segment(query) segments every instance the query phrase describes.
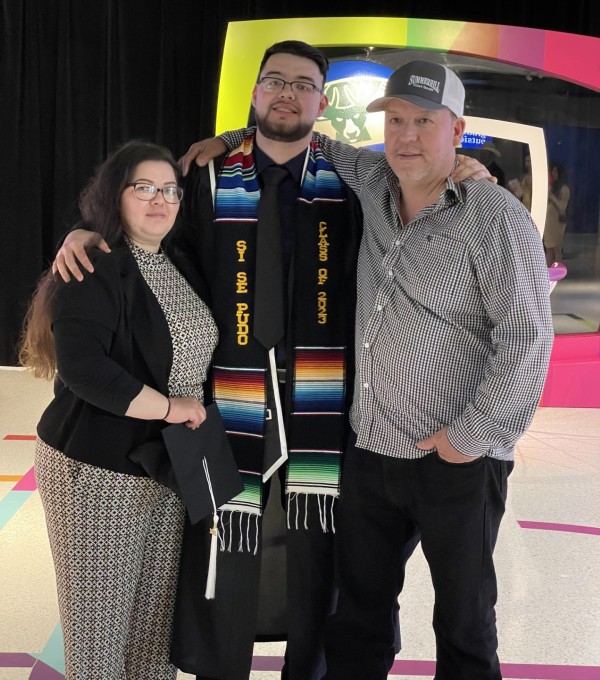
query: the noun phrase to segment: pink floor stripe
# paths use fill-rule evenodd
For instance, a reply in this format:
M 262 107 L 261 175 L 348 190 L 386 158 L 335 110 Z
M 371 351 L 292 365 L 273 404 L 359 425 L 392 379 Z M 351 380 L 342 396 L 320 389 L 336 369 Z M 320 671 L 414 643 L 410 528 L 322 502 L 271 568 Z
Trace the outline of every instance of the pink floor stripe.
M 3 440 L 10 441 L 35 441 L 36 437 L 35 435 L 26 435 L 10 434 L 3 437 Z
M 501 665 L 502 675 L 505 680 L 600 680 L 600 667 L 567 666 L 557 665 L 525 664 L 515 664 L 505 663 Z M 419 661 L 395 661 L 391 671 L 392 675 L 410 675 L 431 678 L 435 672 L 435 662 Z
M 281 670 L 283 666 L 283 657 L 277 656 L 253 656 L 252 669 L 254 671 L 273 671 L 277 672 Z
M 32 667 L 35 661 L 28 653 L 22 653 L 0 652 L 0 668 L 28 668 Z
M 503 677 L 507 680 L 600 680 L 600 667 L 532 664 L 514 664 L 506 663 L 501 665 Z M 389 674 L 396 675 L 408 675 L 431 678 L 435 672 L 435 665 L 434 661 L 396 660 Z M 252 671 L 268 671 L 277 672 L 281 670 L 283 663 L 282 657 L 276 656 L 253 656 Z
M 578 666 L 505 663 L 501 665 L 503 677 L 507 680 L 600 680 L 600 666 Z M 42 662 L 33 658 L 29 654 L 21 653 L 0 653 L 0 668 L 33 668 L 30 680 L 59 680 L 62 675 Z M 431 677 L 435 671 L 435 665 L 433 661 L 405 660 L 407 661 L 395 661 L 391 670 L 392 675 L 410 675 L 418 677 Z M 254 656 L 251 670 L 279 672 L 284 664 L 281 656 Z
M 431 661 L 402 660 L 400 661 L 395 661 L 389 674 L 401 674 L 428 677 L 432 677 L 435 673 L 435 662 Z
M 556 531 L 574 533 L 578 533 L 596 535 L 600 535 L 600 528 L 596 527 L 555 523 L 524 521 L 519 520 L 518 523 L 521 528 L 551 531 Z
M 19 481 L 12 489 L 14 491 L 35 491 L 37 487 L 35 476 L 35 471 L 33 466 Z
M 49 666 L 38 660 L 33 667 L 28 680 L 64 680 L 64 675 Z

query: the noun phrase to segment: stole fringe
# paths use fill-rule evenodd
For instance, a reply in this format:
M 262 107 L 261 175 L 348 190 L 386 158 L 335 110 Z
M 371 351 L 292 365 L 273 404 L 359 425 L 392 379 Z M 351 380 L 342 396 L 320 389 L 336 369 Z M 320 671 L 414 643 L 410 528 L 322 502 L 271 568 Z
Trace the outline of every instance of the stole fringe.
M 211 559 L 216 563 L 216 556 L 217 550 L 221 552 L 247 552 L 257 556 L 259 543 L 259 514 L 235 510 L 221 510 L 213 523 L 214 534 L 211 529 Z M 334 510 L 337 497 L 330 494 L 320 494 L 288 493 L 287 528 L 295 530 L 304 529 L 309 530 L 308 515 L 309 502 L 316 502 L 318 506 L 319 522 L 323 533 L 335 532 Z M 211 574 L 209 561 L 209 579 Z
M 330 532 L 335 533 L 334 508 L 337 497 L 330 494 L 311 494 L 290 492 L 288 496 L 287 519 L 287 528 L 298 530 L 302 527 L 307 530 L 309 529 L 308 522 L 308 507 L 311 499 L 316 499 L 318 506 L 318 511 L 321 528 L 324 533 Z M 302 500 L 304 498 L 304 511 L 301 510 Z M 303 515 L 303 522 L 300 518 L 301 512 Z
M 232 552 L 235 543 L 237 543 L 237 552 L 247 552 L 256 555 L 258 551 L 259 537 L 258 514 L 239 511 L 227 511 L 220 511 L 219 516 L 221 529 L 218 534 L 219 542 L 219 548 L 221 552 Z

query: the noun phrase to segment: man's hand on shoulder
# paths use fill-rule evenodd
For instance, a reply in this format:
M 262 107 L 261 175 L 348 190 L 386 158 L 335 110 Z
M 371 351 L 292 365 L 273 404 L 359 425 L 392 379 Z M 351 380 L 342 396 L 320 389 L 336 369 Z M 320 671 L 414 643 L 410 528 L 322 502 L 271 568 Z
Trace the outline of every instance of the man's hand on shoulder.
M 191 145 L 185 155 L 177 161 L 185 177 L 188 173 L 191 163 L 194 162 L 200 167 L 204 167 L 215 157 L 227 151 L 227 147 L 220 137 L 212 137 L 196 142 Z
M 459 165 L 453 171 L 450 176 L 454 182 L 460 182 L 466 179 L 480 180 L 484 179 L 497 184 L 497 178 L 491 175 L 487 168 L 481 162 L 474 158 L 461 154 L 456 154 Z
M 66 237 L 61 248 L 59 250 L 52 265 L 52 269 L 53 273 L 59 273 L 64 281 L 69 282 L 72 275 L 78 281 L 83 281 L 83 275 L 81 267 L 91 273 L 95 270 L 85 250 L 95 247 L 106 253 L 110 253 L 111 249 L 106 242 L 97 232 L 93 232 L 82 229 L 73 229 Z

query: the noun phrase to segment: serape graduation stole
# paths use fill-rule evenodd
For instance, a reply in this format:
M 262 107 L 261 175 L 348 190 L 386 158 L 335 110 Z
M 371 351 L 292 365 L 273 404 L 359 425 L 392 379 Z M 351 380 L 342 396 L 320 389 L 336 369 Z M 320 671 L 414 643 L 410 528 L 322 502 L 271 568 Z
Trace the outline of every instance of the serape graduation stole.
M 356 256 L 360 237 L 360 221 L 348 200 L 346 189 L 314 141 L 310 144 L 296 212 L 295 242 L 288 295 L 289 307 L 286 341 L 287 367 L 285 423 L 281 454 L 277 462 L 264 460 L 264 441 L 267 400 L 267 381 L 272 379 L 268 353 L 252 336 L 257 217 L 260 189 L 253 156 L 253 134 L 227 155 L 217 179 L 214 201 L 215 210 L 214 273 L 211 283 L 214 315 L 221 335 L 213 360 L 212 387 L 246 489 L 221 510 L 259 516 L 262 512 L 262 483 L 288 458 L 286 489 L 289 501 L 316 497 L 321 511 L 323 530 L 331 529 L 331 507 L 339 492 L 341 457 L 345 441 L 349 393 L 347 379 L 352 362 L 355 303 Z

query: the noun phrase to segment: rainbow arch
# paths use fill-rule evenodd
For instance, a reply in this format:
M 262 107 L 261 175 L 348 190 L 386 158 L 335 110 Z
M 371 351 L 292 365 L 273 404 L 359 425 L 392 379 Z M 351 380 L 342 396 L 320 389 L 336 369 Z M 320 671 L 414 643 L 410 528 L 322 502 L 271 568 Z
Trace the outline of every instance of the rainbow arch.
M 224 48 L 217 109 L 216 132 L 243 127 L 247 123 L 251 91 L 264 50 L 272 43 L 286 39 L 298 39 L 322 47 L 360 46 L 411 48 L 455 53 L 513 64 L 534 70 L 596 90 L 600 90 L 600 38 L 539 29 L 468 22 L 411 18 L 377 17 L 324 17 L 259 20 L 229 23 Z

